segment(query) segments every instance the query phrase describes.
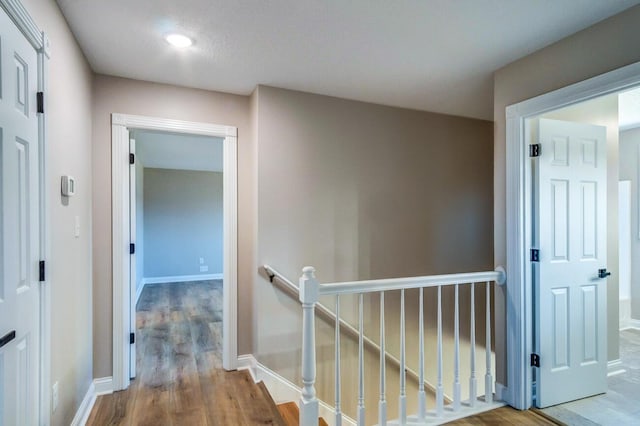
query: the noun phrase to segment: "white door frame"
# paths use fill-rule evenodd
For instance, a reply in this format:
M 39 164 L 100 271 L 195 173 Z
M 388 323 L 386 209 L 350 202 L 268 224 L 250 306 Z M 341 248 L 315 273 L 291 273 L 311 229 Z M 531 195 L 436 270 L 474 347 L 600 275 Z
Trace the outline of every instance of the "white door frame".
M 529 130 L 526 122 L 527 118 L 549 111 L 635 86 L 640 84 L 640 62 L 639 62 L 510 106 L 506 107 L 506 176 L 507 294 L 507 388 L 503 397 L 506 402 L 517 409 L 528 409 L 532 404 L 532 373 L 528 358 L 532 352 L 532 329 L 533 323 L 532 300 L 532 281 L 529 254 L 532 239 L 531 230 L 532 219 L 531 198 L 531 166 L 528 160 L 527 137 Z
M 50 420 L 51 338 L 51 282 L 49 274 L 45 274 L 45 281 L 40 284 L 40 330 L 39 353 L 40 368 L 39 389 L 39 424 L 49 424 Z M 45 33 L 40 30 L 20 0 L 0 0 L 0 6 L 12 20 L 37 52 L 38 66 L 37 74 L 38 92 L 46 93 L 48 87 L 47 80 L 48 61 L 50 57 L 50 42 Z M 45 113 L 38 113 L 38 138 L 39 160 L 38 170 L 39 178 L 39 201 L 40 241 L 39 245 L 40 259 L 47 261 L 50 257 L 49 222 L 47 188 L 47 159 L 48 153 L 46 141 L 46 117 Z
M 202 135 L 224 138 L 223 149 L 223 354 L 223 367 L 227 370 L 236 370 L 237 358 L 237 127 L 113 113 L 111 117 L 112 125 L 112 247 L 113 279 L 113 390 L 127 389 L 130 381 L 129 368 L 129 312 L 131 300 L 129 266 L 130 262 L 129 199 L 129 130 L 151 130 Z

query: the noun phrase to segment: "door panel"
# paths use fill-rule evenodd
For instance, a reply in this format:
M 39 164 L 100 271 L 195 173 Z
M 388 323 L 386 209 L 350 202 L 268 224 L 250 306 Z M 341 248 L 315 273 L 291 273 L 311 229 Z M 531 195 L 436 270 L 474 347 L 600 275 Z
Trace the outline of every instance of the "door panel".
M 542 154 L 533 160 L 536 209 L 534 228 L 534 241 L 540 250 L 538 263 L 533 263 L 535 305 L 536 349 L 540 356 L 540 365 L 536 373 L 537 390 L 536 406 L 543 407 L 606 392 L 606 279 L 598 278 L 598 270 L 606 267 L 606 162 L 606 127 L 542 119 L 538 123 L 538 135 Z
M 0 218 L 0 337 L 15 331 L 15 338 L 0 348 L 0 425 L 37 425 L 39 416 L 40 332 L 39 328 L 40 294 L 38 271 L 40 233 L 39 218 L 39 198 L 38 175 L 39 168 L 38 123 L 36 108 L 37 70 L 37 53 L 2 9 L 0 12 Z

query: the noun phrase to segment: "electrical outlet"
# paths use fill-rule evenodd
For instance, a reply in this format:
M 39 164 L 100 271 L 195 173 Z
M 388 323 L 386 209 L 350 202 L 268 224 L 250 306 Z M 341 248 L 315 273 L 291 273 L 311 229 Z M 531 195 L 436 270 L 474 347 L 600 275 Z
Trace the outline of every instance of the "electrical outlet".
M 58 382 L 55 382 L 52 387 L 52 408 L 53 412 L 55 412 L 58 406 L 59 400 L 59 387 Z
M 208 265 L 201 265 L 200 268 L 200 272 L 208 272 Z

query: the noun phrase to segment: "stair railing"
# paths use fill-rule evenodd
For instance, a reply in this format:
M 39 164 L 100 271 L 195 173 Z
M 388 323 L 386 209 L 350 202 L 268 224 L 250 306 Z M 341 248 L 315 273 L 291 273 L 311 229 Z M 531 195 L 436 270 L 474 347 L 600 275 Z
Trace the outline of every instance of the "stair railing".
M 493 402 L 493 380 L 491 356 L 491 283 L 504 284 L 506 275 L 502 267 L 492 271 L 390 279 L 370 280 L 321 284 L 316 280 L 314 267 L 305 267 L 299 280 L 298 293 L 303 312 L 302 341 L 302 390 L 300 402 L 300 426 L 317 425 L 319 401 L 316 396 L 315 382 L 316 378 L 315 312 L 317 307 L 326 316 L 330 311 L 317 303 L 320 296 L 335 296 L 335 320 L 335 425 L 340 426 L 342 422 L 340 382 L 340 330 L 342 325 L 354 328 L 340 319 L 340 295 L 358 294 L 358 389 L 357 426 L 365 426 L 364 349 L 366 339 L 377 346 L 364 336 L 364 293 L 380 293 L 380 395 L 378 405 L 378 424 L 423 424 L 438 423 L 448 416 L 460 417 L 461 409 L 475 409 L 479 400 L 488 405 Z M 400 291 L 400 357 L 398 361 L 400 374 L 400 393 L 398 397 L 398 419 L 391 421 L 387 420 L 385 363 L 388 358 L 385 348 L 384 298 L 387 291 Z M 405 329 L 405 293 L 406 289 L 419 289 L 419 340 L 418 413 L 410 416 L 407 412 L 406 398 Z M 437 287 L 437 383 L 435 387 L 435 408 L 427 411 L 424 373 L 424 302 L 423 289 Z M 452 401 L 445 406 L 443 378 L 442 305 L 442 287 L 453 286 L 455 291 L 454 312 L 454 376 Z M 459 288 L 464 285 L 470 286 L 470 362 L 469 395 L 463 408 L 460 378 Z M 475 332 L 475 294 L 476 284 L 484 283 L 486 292 L 485 343 L 486 364 L 485 369 L 485 394 L 482 400 L 478 397 L 475 358 L 476 345 Z M 287 280 L 270 267 L 264 265 L 271 278 L 277 276 L 286 281 Z

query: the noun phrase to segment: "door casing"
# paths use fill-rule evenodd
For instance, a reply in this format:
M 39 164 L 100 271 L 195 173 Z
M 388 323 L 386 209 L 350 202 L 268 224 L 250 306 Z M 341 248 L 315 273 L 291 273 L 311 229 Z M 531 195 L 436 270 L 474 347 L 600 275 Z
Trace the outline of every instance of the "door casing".
M 129 130 L 151 130 L 219 137 L 224 139 L 223 146 L 223 313 L 223 367 L 227 370 L 237 369 L 237 127 L 230 126 L 115 113 L 111 115 L 112 129 L 111 133 L 112 169 L 112 249 L 113 295 L 113 391 L 126 389 L 130 383 L 129 360 L 129 337 L 130 327 L 129 318 L 131 302 L 130 285 L 130 262 L 129 245 L 131 241 L 129 222 L 130 212 L 129 191 L 130 187 L 129 164 Z
M 40 330 L 39 353 L 40 370 L 39 385 L 39 424 L 49 424 L 51 394 L 50 390 L 51 360 L 51 280 L 49 274 L 45 274 L 45 281 L 40 284 Z M 18 0 L 0 0 L 0 6 L 13 21 L 36 51 L 38 63 L 37 76 L 38 92 L 45 92 L 45 112 L 46 110 L 47 76 L 48 62 L 50 55 L 50 43 L 46 34 L 40 30 L 23 4 Z M 46 184 L 48 151 L 46 141 L 46 113 L 38 113 L 38 138 L 39 160 L 38 168 L 39 178 L 39 199 L 40 239 L 39 244 L 40 260 L 48 261 L 51 252 L 49 231 L 50 217 L 48 210 Z
M 638 62 L 563 88 L 506 107 L 506 206 L 507 264 L 506 303 L 507 339 L 506 343 L 507 359 L 507 386 L 503 393 L 503 400 L 517 409 L 529 409 L 532 405 L 532 371 L 528 361 L 533 349 L 532 344 L 533 317 L 532 278 L 529 257 L 529 250 L 532 246 L 532 174 L 531 165 L 528 159 L 528 148 L 530 131 L 528 118 L 553 110 L 640 85 L 640 62 Z

